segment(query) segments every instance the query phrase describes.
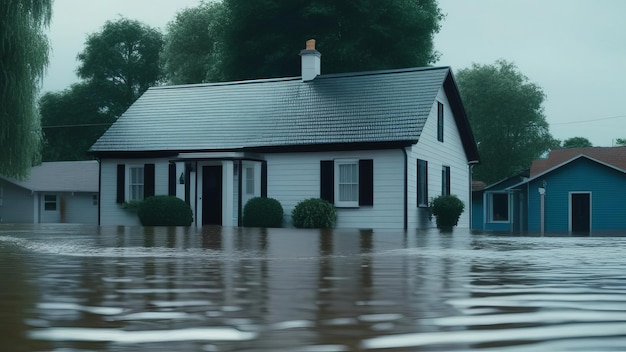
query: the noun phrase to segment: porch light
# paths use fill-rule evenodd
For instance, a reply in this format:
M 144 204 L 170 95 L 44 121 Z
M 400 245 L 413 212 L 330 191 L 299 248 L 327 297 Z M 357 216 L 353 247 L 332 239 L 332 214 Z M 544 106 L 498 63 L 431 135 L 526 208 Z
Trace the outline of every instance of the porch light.
M 179 178 L 179 184 L 185 184 L 185 181 L 184 172 L 181 172 L 181 174 Z

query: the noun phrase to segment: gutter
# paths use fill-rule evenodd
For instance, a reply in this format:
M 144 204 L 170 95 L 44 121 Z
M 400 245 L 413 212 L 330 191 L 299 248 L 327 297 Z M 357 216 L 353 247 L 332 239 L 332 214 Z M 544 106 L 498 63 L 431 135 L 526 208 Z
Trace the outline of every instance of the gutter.
M 404 230 L 408 230 L 408 183 L 407 185 L 408 179 L 408 157 L 407 152 L 405 147 L 401 148 L 401 149 L 404 155 L 404 205 L 404 213 L 403 224 Z

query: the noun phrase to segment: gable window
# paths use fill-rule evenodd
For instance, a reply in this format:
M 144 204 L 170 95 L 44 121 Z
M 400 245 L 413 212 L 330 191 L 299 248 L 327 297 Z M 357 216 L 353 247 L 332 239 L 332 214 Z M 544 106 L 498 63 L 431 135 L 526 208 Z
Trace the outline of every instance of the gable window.
M 507 193 L 491 193 L 489 196 L 489 222 L 505 222 L 509 221 L 509 198 Z
M 373 206 L 373 159 L 338 159 L 336 160 L 324 160 L 320 162 L 320 198 L 324 199 L 338 207 L 348 207 Z
M 444 140 L 444 107 L 443 103 L 439 102 L 438 101 L 437 116 L 437 140 L 441 142 L 445 141 Z
M 441 179 L 442 185 L 442 189 L 441 194 L 444 195 L 450 195 L 450 167 L 448 166 L 443 166 L 442 169 L 442 181 Z
M 418 159 L 417 162 L 417 205 L 420 207 L 428 207 L 428 161 Z
M 44 195 L 44 210 L 47 211 L 56 211 L 57 209 L 57 197 L 56 195 L 52 195 L 46 194 L 48 195 Z

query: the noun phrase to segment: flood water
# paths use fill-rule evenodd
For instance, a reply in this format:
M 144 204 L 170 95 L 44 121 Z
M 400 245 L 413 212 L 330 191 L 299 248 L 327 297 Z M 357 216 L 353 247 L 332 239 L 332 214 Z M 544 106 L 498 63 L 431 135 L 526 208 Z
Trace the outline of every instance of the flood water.
M 626 351 L 626 237 L 546 237 L 476 234 L 459 228 L 448 234 L 435 230 L 421 231 L 321 230 L 212 228 L 196 229 L 1 225 L 0 230 L 0 351 L 330 351 Z

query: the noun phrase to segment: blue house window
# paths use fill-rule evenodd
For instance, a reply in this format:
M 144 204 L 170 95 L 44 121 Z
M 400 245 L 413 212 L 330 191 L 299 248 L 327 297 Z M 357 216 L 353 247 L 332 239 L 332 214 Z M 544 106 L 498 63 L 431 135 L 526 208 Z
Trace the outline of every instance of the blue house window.
M 489 206 L 489 222 L 505 222 L 509 221 L 509 198 L 507 193 L 491 193 L 488 200 Z

